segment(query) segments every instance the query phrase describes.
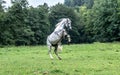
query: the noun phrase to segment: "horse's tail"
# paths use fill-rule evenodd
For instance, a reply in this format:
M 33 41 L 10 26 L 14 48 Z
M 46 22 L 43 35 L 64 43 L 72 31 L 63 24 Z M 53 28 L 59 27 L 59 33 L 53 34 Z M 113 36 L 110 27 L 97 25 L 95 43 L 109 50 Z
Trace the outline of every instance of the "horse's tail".
M 49 35 L 46 40 L 46 44 L 49 46 L 51 46 L 50 40 L 49 39 Z
M 57 51 L 60 52 L 61 52 L 63 47 L 60 45 L 58 45 Z

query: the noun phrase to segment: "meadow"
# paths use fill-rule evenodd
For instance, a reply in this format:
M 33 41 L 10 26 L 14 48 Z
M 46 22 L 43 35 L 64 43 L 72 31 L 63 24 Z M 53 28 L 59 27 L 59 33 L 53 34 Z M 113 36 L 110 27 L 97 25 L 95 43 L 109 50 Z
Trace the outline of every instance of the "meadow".
M 113 43 L 96 43 L 98 42 L 91 44 L 79 44 L 67 45 L 63 45 L 63 49 L 62 52 L 59 53 L 62 58 L 62 60 L 58 60 L 58 59 L 52 51 L 54 58 L 52 61 L 49 57 L 48 53 L 47 46 L 19 46 L 17 47 L 13 46 L 0 48 L 0 75 L 120 75 L 120 43 L 117 42 Z

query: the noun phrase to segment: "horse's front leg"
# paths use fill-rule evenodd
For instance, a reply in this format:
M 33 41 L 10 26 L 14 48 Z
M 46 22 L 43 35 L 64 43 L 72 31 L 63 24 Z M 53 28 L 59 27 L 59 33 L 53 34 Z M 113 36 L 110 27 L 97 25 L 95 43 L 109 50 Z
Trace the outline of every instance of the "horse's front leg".
M 59 57 L 57 50 L 58 46 L 59 45 L 55 46 L 55 50 L 54 51 L 57 56 L 59 60 L 62 60 L 60 56 Z
M 52 46 L 48 46 L 48 50 L 49 48 L 48 53 L 51 59 L 53 59 L 53 57 L 51 53 Z

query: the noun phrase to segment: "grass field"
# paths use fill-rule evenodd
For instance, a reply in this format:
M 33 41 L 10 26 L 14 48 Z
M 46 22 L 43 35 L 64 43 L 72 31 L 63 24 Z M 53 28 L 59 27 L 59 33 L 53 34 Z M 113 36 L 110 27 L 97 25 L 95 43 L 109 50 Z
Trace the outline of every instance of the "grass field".
M 120 75 L 120 43 L 94 43 L 92 44 L 86 44 L 68 45 L 64 45 L 63 47 L 63 51 L 60 53 L 59 53 L 62 58 L 62 60 L 58 60 L 58 59 L 53 52 L 54 59 L 52 60 L 50 59 L 48 54 L 47 53 L 48 51 L 46 46 L 26 46 L 14 47 L 10 47 L 0 48 L 0 75 Z

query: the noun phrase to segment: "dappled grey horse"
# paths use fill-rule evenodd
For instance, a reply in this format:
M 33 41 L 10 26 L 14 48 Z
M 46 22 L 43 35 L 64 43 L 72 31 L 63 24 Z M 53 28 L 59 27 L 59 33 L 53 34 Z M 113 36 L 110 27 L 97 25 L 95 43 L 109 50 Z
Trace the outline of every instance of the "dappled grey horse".
M 69 30 L 72 29 L 71 24 L 71 20 L 68 18 L 62 18 L 58 24 L 56 24 L 56 28 L 55 29 L 47 38 L 47 44 L 49 51 L 48 52 L 51 59 L 53 59 L 53 57 L 51 53 L 52 46 L 56 48 L 55 49 L 54 51 L 58 58 L 61 60 L 61 57 L 59 56 L 57 50 L 59 45 L 60 47 L 61 43 L 62 39 L 64 39 L 66 36 L 69 43 L 71 41 L 70 36 L 68 33 Z

